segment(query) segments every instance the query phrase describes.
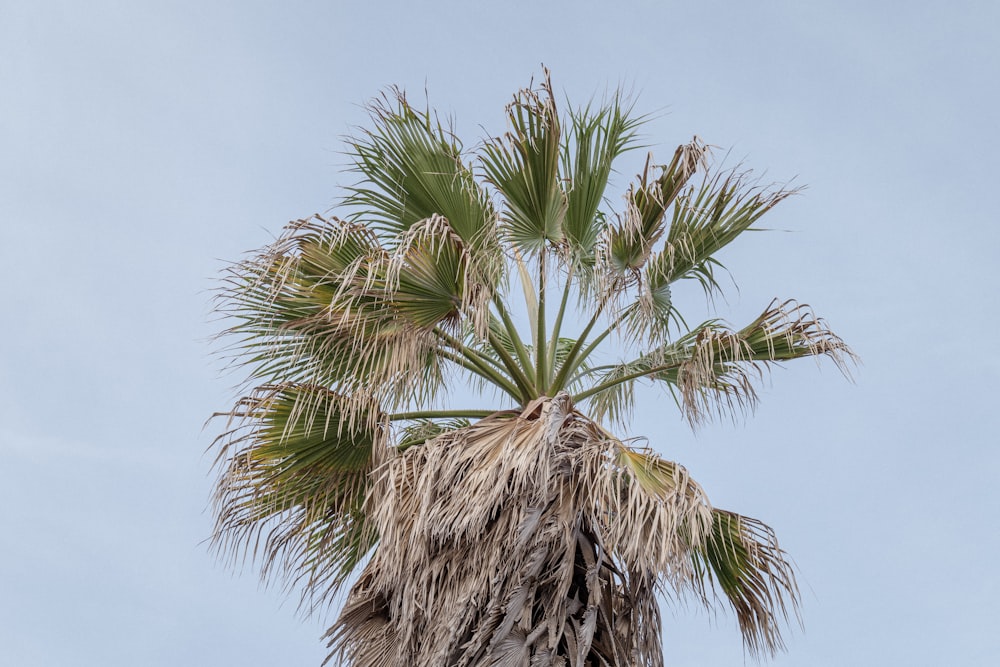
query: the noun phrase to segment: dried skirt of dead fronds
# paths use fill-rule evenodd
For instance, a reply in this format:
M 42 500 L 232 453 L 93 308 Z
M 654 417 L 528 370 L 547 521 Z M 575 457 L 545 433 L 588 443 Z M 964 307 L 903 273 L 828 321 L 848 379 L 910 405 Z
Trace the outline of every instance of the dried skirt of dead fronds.
M 388 667 L 566 665 L 662 665 L 659 611 L 656 596 L 660 583 L 677 590 L 696 586 L 689 549 L 711 530 L 711 509 L 703 493 L 681 467 L 648 454 L 630 450 L 603 429 L 573 410 L 567 395 L 538 399 L 519 414 L 498 414 L 393 456 L 376 470 L 367 504 L 381 541 L 328 635 L 334 656 L 351 665 Z

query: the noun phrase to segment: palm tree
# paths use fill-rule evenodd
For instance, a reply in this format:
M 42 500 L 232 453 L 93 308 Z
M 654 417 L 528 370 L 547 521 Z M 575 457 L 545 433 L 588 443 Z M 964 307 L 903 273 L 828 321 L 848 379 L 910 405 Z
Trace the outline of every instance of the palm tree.
M 258 560 L 263 574 L 301 590 L 307 610 L 329 608 L 346 591 L 344 606 L 328 635 L 331 657 L 358 666 L 525 665 L 661 665 L 659 595 L 730 604 L 752 654 L 769 654 L 782 647 L 780 625 L 796 612 L 798 596 L 793 571 L 772 530 L 760 521 L 714 507 L 682 466 L 626 444 L 635 387 L 640 383 L 668 390 L 689 422 L 753 409 L 756 383 L 774 363 L 824 354 L 842 368 L 854 355 L 808 308 L 793 301 L 772 302 L 757 319 L 739 330 L 712 319 L 689 329 L 670 297 L 675 283 L 695 280 L 710 297 L 718 291 L 716 254 L 794 191 L 757 184 L 749 173 L 710 167 L 708 147 L 696 138 L 678 148 L 664 167 L 648 160 L 616 213 L 604 197 L 615 160 L 635 147 L 639 118 L 621 95 L 558 114 L 547 71 L 542 84 L 518 92 L 508 107 L 509 131 L 468 151 L 432 112 L 413 108 L 399 90 L 386 94 L 370 105 L 372 126 L 348 142 L 358 180 L 344 198 L 342 217 L 314 217 L 290 223 L 273 245 L 228 269 L 219 297 L 234 358 L 249 369 L 249 378 L 218 442 L 215 546 L 222 554 Z

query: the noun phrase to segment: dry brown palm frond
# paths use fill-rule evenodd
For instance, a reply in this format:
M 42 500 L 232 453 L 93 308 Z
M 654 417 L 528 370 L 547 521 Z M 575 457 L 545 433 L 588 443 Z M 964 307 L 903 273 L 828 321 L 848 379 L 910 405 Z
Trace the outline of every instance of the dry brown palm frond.
M 662 665 L 656 592 L 664 582 L 679 590 L 699 589 L 690 547 L 707 539 L 712 521 L 708 499 L 682 468 L 645 452 L 635 452 L 573 409 L 567 394 L 535 401 L 519 413 L 501 413 L 404 451 L 375 470 L 366 508 L 381 541 L 351 594 L 337 624 L 328 633 L 333 651 L 357 667 L 507 664 Z

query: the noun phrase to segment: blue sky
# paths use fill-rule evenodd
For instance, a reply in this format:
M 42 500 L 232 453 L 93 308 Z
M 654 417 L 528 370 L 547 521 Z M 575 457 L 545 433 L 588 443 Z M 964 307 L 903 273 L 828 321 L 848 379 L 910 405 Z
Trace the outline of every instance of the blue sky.
M 363 102 L 395 83 L 452 117 L 467 144 L 503 129 L 503 105 L 547 65 L 557 90 L 577 102 L 620 85 L 636 91 L 638 110 L 659 112 L 644 129 L 659 157 L 696 134 L 771 179 L 809 185 L 764 220 L 775 232 L 750 235 L 721 256 L 740 287 L 709 312 L 741 325 L 777 296 L 809 302 L 864 360 L 851 385 L 830 365 L 801 362 L 775 372 L 756 414 L 743 424 L 710 424 L 692 435 L 667 398 L 651 395 L 638 409 L 632 433 L 689 468 L 717 505 L 761 518 L 771 524 L 799 566 L 805 627 L 771 665 L 993 665 L 1000 650 L 1000 577 L 994 563 L 1000 544 L 996 399 L 1000 362 L 990 336 L 1000 327 L 996 179 L 1000 6 L 992 2 L 452 2 L 446 3 L 5 1 L 0 7 L 0 279 L 6 285 L 0 392 L 0 663 L 15 665 L 318 665 L 324 619 L 296 617 L 294 597 L 259 587 L 252 566 L 238 574 L 212 557 L 203 542 L 211 532 L 208 415 L 229 406 L 238 376 L 222 374 L 211 352 L 210 291 L 223 263 L 266 243 L 287 220 L 331 209 L 344 182 L 341 137 L 364 120 Z M 746 662 L 733 618 L 679 605 L 668 608 L 664 631 L 669 665 L 729 666 Z M 639 168 L 639 156 L 622 170 L 619 186 Z M 692 294 L 690 319 L 698 320 L 704 305 Z

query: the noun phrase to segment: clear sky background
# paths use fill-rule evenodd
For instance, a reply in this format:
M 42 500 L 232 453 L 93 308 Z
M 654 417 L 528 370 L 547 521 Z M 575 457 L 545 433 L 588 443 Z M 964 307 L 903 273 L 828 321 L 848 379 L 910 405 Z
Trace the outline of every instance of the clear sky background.
M 717 505 L 761 518 L 773 526 L 800 569 L 805 630 L 790 632 L 789 650 L 770 664 L 784 666 L 905 665 L 996 665 L 1000 651 L 1000 554 L 998 288 L 997 156 L 1000 152 L 1000 4 L 991 1 L 529 2 L 176 2 L 0 0 L 0 285 L 4 286 L 0 356 L 0 664 L 15 666 L 319 665 L 326 652 L 319 638 L 329 619 L 296 617 L 294 597 L 259 587 L 253 568 L 235 574 L 208 554 L 211 440 L 219 425 L 201 426 L 212 412 L 229 408 L 239 376 L 222 374 L 211 352 L 210 289 L 224 262 L 267 243 L 287 220 L 331 209 L 344 182 L 341 137 L 365 119 L 361 104 L 392 83 L 454 118 L 467 144 L 504 129 L 503 107 L 513 93 L 549 66 L 557 92 L 579 102 L 622 84 L 636 92 L 639 110 L 660 112 L 644 130 L 661 159 L 695 134 L 771 178 L 810 186 L 764 219 L 775 232 L 750 235 L 721 255 L 740 288 L 708 312 L 691 286 L 689 321 L 711 313 L 743 325 L 776 296 L 810 303 L 864 360 L 851 385 L 828 363 L 798 362 L 775 372 L 758 412 L 743 424 L 711 424 L 692 434 L 667 398 L 653 394 L 637 413 L 633 429 L 666 457 L 685 463 Z M 664 615 L 668 665 L 728 666 L 746 663 L 734 618 L 673 604 Z M 615 183 L 622 188 L 644 158 L 637 152 Z

